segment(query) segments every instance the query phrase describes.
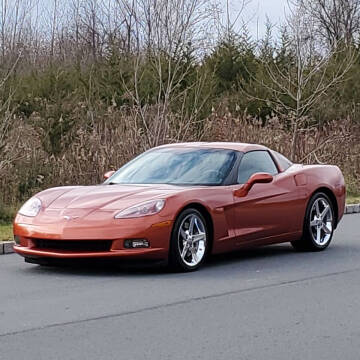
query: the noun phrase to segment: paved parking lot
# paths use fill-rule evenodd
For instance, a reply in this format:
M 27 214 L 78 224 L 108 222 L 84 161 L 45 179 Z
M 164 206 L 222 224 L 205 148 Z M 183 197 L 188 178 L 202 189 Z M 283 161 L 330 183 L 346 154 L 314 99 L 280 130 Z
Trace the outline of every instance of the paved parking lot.
M 287 359 L 331 359 L 352 360 L 360 358 L 360 215 L 347 215 L 342 222 L 329 249 L 321 253 L 297 253 L 287 244 L 215 257 L 199 272 L 188 274 L 170 274 L 158 269 L 134 269 L 129 271 L 113 267 L 46 268 L 25 263 L 16 255 L 0 256 L 0 360 L 83 359 L 155 359 Z

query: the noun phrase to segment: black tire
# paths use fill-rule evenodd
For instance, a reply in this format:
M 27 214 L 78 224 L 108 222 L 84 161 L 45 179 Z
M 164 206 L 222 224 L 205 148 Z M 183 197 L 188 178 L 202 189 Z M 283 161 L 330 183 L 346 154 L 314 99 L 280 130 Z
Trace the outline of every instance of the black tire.
M 313 195 L 308 203 L 305 215 L 303 229 L 303 234 L 301 239 L 296 241 L 291 242 L 292 246 L 299 251 L 323 251 L 330 245 L 334 232 L 335 218 L 334 205 L 328 196 L 322 192 L 318 192 Z M 327 216 L 322 220 L 317 214 L 325 214 Z M 318 204 L 318 207 L 315 205 Z M 317 223 L 317 225 L 313 224 Z
M 178 217 L 175 222 L 170 240 L 169 259 L 169 264 L 171 269 L 178 272 L 188 272 L 197 270 L 204 263 L 209 247 L 209 233 L 208 226 L 204 217 L 197 209 L 189 208 L 183 211 Z M 205 235 L 204 241 L 199 241 L 197 245 L 194 243 L 192 247 L 186 252 L 184 249 L 184 242 L 188 244 L 184 239 L 181 234 L 180 227 L 184 228 L 188 224 L 186 223 L 189 219 L 189 226 L 192 218 L 199 219 L 196 220 L 198 233 L 196 234 L 197 230 L 193 227 L 195 235 L 201 236 L 203 232 Z M 202 254 L 201 259 L 198 263 L 190 264 L 193 259 L 193 253 L 192 249 L 196 250 L 196 246 L 198 253 Z M 184 259 L 182 256 L 182 249 L 187 254 Z M 191 261 L 186 259 L 191 257 Z M 199 228 L 203 230 L 201 232 Z

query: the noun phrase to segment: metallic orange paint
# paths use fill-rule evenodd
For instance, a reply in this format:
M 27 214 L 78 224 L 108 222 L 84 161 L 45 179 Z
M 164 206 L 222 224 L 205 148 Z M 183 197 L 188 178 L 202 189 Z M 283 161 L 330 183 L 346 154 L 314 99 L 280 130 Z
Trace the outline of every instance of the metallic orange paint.
M 265 173 L 256 173 L 250 177 L 247 183 L 242 186 L 239 190 L 234 191 L 234 195 L 237 197 L 245 197 L 256 183 L 269 183 L 273 181 L 273 176 L 269 174 Z
M 14 235 L 20 238 L 20 244 L 13 247 L 17 253 L 27 258 L 83 258 L 108 257 L 167 260 L 169 249 L 169 243 L 174 222 L 184 208 L 194 206 L 202 211 L 207 212 L 212 235 L 212 253 L 221 253 L 247 246 L 271 244 L 296 240 L 301 237 L 306 207 L 311 196 L 318 190 L 326 191 L 334 201 L 338 223 L 343 216 L 345 204 L 345 186 L 343 176 L 337 166 L 314 165 L 310 166 L 295 164 L 285 171 L 277 163 L 279 174 L 272 176 L 268 174 L 254 174 L 246 185 L 210 186 L 136 185 L 110 185 L 59 187 L 46 190 L 36 195 L 42 202 L 42 208 L 36 217 L 28 217 L 18 214 L 14 222 Z M 58 240 L 63 242 L 80 241 L 111 240 L 111 246 L 108 251 L 83 251 L 36 248 L 36 239 Z M 115 219 L 114 217 L 119 211 L 142 202 L 154 199 L 167 199 L 163 209 L 155 215 L 129 219 Z M 187 143 L 163 146 L 167 147 L 187 147 L 231 149 L 243 152 L 262 150 L 271 151 L 264 146 L 248 144 L 228 143 Z M 123 242 L 127 239 L 147 239 L 150 244 L 150 248 L 126 249 Z
M 115 172 L 116 171 L 109 171 L 104 174 L 104 178 L 105 180 L 110 178 Z

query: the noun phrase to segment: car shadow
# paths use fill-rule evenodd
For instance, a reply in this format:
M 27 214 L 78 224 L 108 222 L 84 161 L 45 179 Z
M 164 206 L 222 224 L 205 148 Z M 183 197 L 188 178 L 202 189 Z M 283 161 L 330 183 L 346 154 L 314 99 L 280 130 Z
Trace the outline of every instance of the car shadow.
M 294 250 L 290 244 L 281 244 L 277 245 L 272 245 L 260 247 L 246 248 L 239 250 L 227 253 L 209 256 L 206 266 L 211 267 L 226 265 L 233 263 L 237 263 L 240 261 L 254 260 L 259 258 L 264 259 L 274 257 L 279 257 L 300 254 L 302 253 Z
M 160 275 L 169 273 L 168 269 L 165 266 L 141 264 L 124 264 L 113 262 L 100 262 L 95 260 L 86 262 L 74 263 L 76 262 L 71 263 L 61 262 L 54 264 L 39 265 L 31 264 L 33 265 L 29 271 L 39 274 L 73 275 L 78 276 L 96 277 L 101 276 L 106 277 L 131 276 L 129 275 L 135 276 Z
M 339 262 L 348 263 L 350 258 L 359 251 L 359 247 L 350 246 L 341 242 L 341 239 L 338 243 L 334 243 L 324 251 L 317 252 L 307 251 L 297 251 L 288 243 L 245 249 L 225 254 L 213 255 L 208 258 L 204 268 L 208 270 L 211 276 L 215 276 L 220 271 L 223 275 L 225 271 L 231 274 L 231 269 L 243 271 L 266 271 L 275 267 L 281 269 L 300 268 L 304 266 L 310 266 L 314 263 L 318 265 L 328 263 L 330 258 Z
M 188 274 L 173 272 L 164 264 L 127 263 L 103 261 L 91 260 L 93 261 L 70 262 L 61 262 L 54 264 L 40 265 L 35 265 L 25 270 L 39 274 L 49 274 L 87 276 L 102 276 L 106 277 L 129 276 L 157 276 L 170 275 L 174 276 L 178 275 L 185 276 Z M 202 273 L 207 270 L 219 267 L 223 267 L 242 264 L 250 262 L 256 259 L 267 259 L 272 257 L 277 258 L 285 256 L 299 256 L 298 252 L 294 251 L 290 244 L 282 244 L 263 247 L 244 249 L 233 252 L 222 254 L 209 256 L 205 264 L 198 271 Z
M 278 262 L 281 258 L 294 259 L 296 265 L 312 257 L 318 261 L 319 257 L 326 256 L 330 253 L 337 252 L 336 257 L 346 256 L 356 250 L 346 245 L 340 243 L 332 244 L 325 252 L 303 252 L 295 251 L 289 243 L 278 244 L 260 247 L 245 248 L 240 250 L 227 253 L 209 256 L 205 264 L 197 271 L 190 276 L 194 277 L 208 273 L 213 275 L 210 276 L 215 276 L 212 270 L 224 270 L 235 266 L 244 270 L 251 268 L 259 268 L 259 261 L 261 268 L 274 265 L 267 260 L 274 258 Z M 182 277 L 187 277 L 190 273 L 173 272 L 164 263 L 160 265 L 137 263 L 125 263 L 105 260 L 101 261 L 92 260 L 90 261 L 78 261 L 69 263 L 63 262 L 56 264 L 41 266 L 36 265 L 24 268 L 27 272 L 34 273 L 38 275 L 69 275 L 89 277 L 126 277 L 169 276 L 169 278 Z

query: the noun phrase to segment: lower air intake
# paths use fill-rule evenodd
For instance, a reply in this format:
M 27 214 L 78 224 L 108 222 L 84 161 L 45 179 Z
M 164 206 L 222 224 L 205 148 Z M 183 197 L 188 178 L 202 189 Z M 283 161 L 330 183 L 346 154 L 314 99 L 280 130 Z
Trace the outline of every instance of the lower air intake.
M 103 252 L 110 251 L 112 243 L 111 240 L 71 240 L 57 240 L 37 239 L 33 239 L 37 249 L 57 250 L 61 250 L 79 252 Z

